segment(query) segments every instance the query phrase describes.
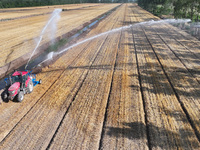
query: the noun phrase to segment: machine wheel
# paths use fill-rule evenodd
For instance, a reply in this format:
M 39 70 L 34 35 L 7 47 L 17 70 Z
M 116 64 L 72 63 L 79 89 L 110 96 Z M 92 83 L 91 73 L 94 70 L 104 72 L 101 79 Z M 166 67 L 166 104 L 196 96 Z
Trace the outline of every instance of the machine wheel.
M 8 97 L 8 93 L 7 90 L 4 90 L 2 93 L 1 98 L 2 96 L 2 100 L 5 102 L 8 102 L 9 101 Z
M 4 92 L 3 94 L 3 98 L 5 101 L 8 97 L 8 96 L 7 92 Z
M 20 91 L 17 96 L 17 100 L 18 102 L 22 102 L 23 98 L 24 98 L 24 94 L 23 91 Z
M 27 88 L 27 93 L 31 93 L 33 90 L 33 83 L 31 79 L 28 83 Z
M 40 78 L 39 83 L 40 84 L 42 84 L 42 80 Z

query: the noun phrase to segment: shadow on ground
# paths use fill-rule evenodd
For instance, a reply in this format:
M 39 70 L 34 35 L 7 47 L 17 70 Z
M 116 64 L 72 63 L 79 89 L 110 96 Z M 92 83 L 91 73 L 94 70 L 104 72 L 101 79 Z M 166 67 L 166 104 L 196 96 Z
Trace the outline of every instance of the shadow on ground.
M 168 130 L 164 128 L 158 127 L 152 124 L 150 124 L 148 125 L 149 133 L 149 137 L 150 147 L 153 148 L 170 149 L 189 149 L 191 148 L 190 145 L 191 144 L 193 148 L 199 148 L 199 143 L 197 140 L 193 140 L 192 136 L 194 136 L 194 135 L 193 131 L 185 129 L 182 129 L 178 131 L 178 133 Z M 112 137 L 117 137 L 115 138 L 123 137 L 127 138 L 131 140 L 138 139 L 142 139 L 147 137 L 146 132 L 146 128 L 147 128 L 145 124 L 141 122 L 134 122 L 128 123 L 124 122 L 123 124 L 122 122 L 123 128 L 114 127 L 110 127 L 106 128 L 106 134 Z

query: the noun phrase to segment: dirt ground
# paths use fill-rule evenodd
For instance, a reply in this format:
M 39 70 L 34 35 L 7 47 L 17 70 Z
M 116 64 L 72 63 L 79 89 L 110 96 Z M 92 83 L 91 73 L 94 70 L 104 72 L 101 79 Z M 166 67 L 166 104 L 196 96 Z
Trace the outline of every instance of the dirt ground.
M 24 9 L 15 10 L 15 9 L 11 12 L 3 12 L 0 11 L 0 17 L 4 16 L 5 20 L 0 21 L 0 39 L 1 43 L 0 48 L 0 79 L 4 76 L 23 65 L 27 62 L 36 46 L 41 36 L 41 32 L 52 16 L 54 9 L 62 9 L 62 11 L 57 18 L 57 23 L 53 19 L 44 31 L 42 38 L 39 46 L 35 52 L 33 58 L 39 56 L 43 52 L 49 48 L 52 43 L 64 38 L 67 40 L 71 36 L 75 34 L 80 30 L 92 22 L 111 10 L 120 5 L 121 4 L 108 4 L 104 5 L 90 4 L 83 4 L 81 5 L 60 5 L 53 7 L 43 7 Z M 52 42 L 52 36 L 54 39 Z M 5 15 L 7 13 L 10 15 Z
M 157 23 L 151 24 L 145 23 L 139 24 L 137 23 L 160 19 L 142 9 L 135 4 L 123 4 L 99 23 L 85 35 L 76 42 L 78 42 L 96 35 L 116 28 L 125 27 L 114 32 L 110 32 L 92 40 L 83 43 L 69 50 L 52 64 L 44 68 L 37 75 L 37 79 L 42 79 L 43 83 L 35 87 L 31 94 L 25 95 L 25 99 L 20 104 L 12 101 L 4 102 L 0 105 L 0 149 L 85 149 L 170 149 L 200 149 L 200 76 L 199 72 L 200 66 L 200 43 L 197 39 L 182 31 L 166 23 Z M 133 26 L 126 27 L 131 24 Z

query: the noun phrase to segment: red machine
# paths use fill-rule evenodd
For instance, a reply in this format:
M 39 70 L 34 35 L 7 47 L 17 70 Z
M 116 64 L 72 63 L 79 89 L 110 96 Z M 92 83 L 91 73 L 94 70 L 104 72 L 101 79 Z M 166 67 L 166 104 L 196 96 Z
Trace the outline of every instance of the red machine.
M 6 87 L 5 91 L 4 92 L 4 100 L 13 100 L 15 97 L 17 101 L 20 102 L 23 100 L 24 96 L 24 94 L 31 93 L 33 91 L 33 87 L 37 85 L 37 84 L 41 84 L 41 80 L 37 81 L 36 80 L 36 76 L 35 74 L 31 74 L 31 72 L 25 71 L 15 71 L 10 77 L 5 79 Z M 9 79 L 9 83 L 8 81 Z

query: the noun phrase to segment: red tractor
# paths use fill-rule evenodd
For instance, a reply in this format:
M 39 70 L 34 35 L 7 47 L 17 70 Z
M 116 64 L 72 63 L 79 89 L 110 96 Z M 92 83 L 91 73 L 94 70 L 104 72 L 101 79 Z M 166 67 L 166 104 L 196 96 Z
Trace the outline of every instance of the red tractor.
M 4 100 L 12 100 L 16 98 L 17 101 L 20 102 L 23 100 L 24 96 L 24 94 L 31 93 L 33 91 L 33 87 L 37 85 L 37 84 L 41 84 L 41 80 L 37 81 L 36 80 L 36 76 L 35 74 L 31 74 L 31 72 L 25 71 L 15 71 L 12 75 L 5 79 L 6 87 L 3 96 Z

